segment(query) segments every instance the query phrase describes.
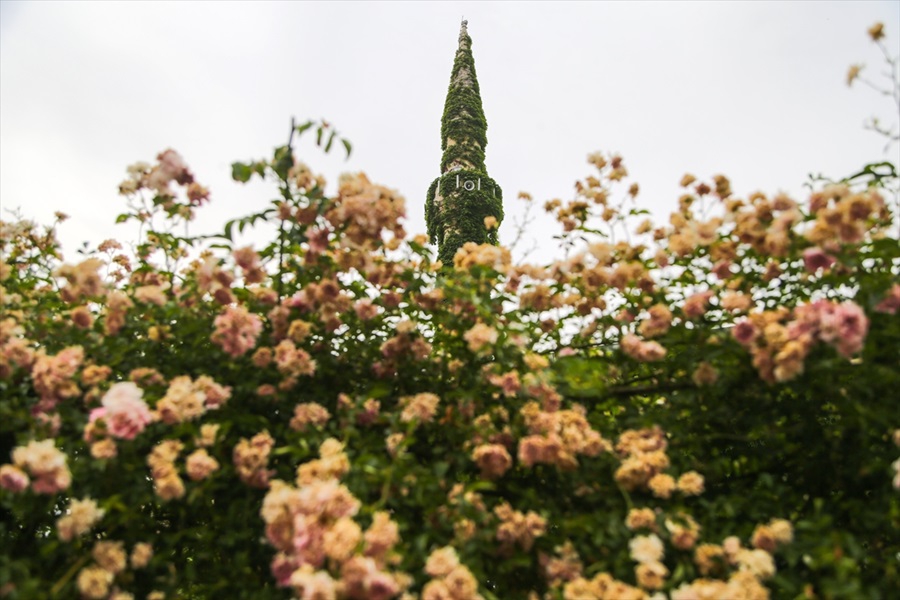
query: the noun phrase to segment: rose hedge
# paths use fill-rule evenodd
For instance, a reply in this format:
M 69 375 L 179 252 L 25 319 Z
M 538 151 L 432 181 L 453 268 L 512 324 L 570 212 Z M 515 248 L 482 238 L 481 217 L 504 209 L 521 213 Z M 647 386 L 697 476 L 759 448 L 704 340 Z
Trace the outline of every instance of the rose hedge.
M 570 202 L 550 201 L 544 207 L 561 222 L 566 258 L 547 265 L 514 265 L 504 247 L 466 245 L 449 265 L 435 264 L 421 236 L 406 238 L 402 197 L 360 175 L 344 176 L 334 197 L 324 194 L 324 182 L 284 146 L 269 160 L 234 165 L 234 179 L 274 181 L 280 196 L 264 211 L 229 222 L 220 237 L 191 237 L 178 233 L 209 196 L 177 153 L 167 149 L 154 164 L 134 164 L 120 189 L 130 208 L 118 218 L 142 223 L 141 240 L 131 255 L 107 240 L 77 264 L 64 262 L 51 228 L 21 220 L 2 223 L 0 350 L 0 531 L 0 596 L 12 598 L 506 598 L 885 598 L 900 585 L 899 408 L 900 340 L 897 221 L 883 192 L 898 180 L 891 164 L 873 165 L 855 178 L 822 186 L 803 201 L 758 193 L 738 199 L 722 175 L 705 184 L 686 175 L 677 209 L 664 227 L 644 221 L 621 157 L 591 154 L 593 169 Z M 264 221 L 278 226 L 272 243 L 258 249 L 234 246 L 232 234 Z

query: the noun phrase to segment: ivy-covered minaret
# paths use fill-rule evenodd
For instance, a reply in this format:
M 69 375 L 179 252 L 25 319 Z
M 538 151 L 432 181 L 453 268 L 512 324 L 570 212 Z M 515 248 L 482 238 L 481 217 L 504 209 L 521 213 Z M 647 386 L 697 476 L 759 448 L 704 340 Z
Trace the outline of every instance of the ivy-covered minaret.
M 466 21 L 462 20 L 458 44 L 442 119 L 441 135 L 442 145 L 441 175 L 429 187 L 426 200 L 426 222 L 431 243 L 438 245 L 438 258 L 446 265 L 452 265 L 455 253 L 466 242 L 498 244 L 497 229 L 503 217 L 501 188 L 488 176 L 485 165 L 485 155 L 487 122 L 484 115 Z M 485 226 L 485 218 L 490 216 L 496 218 L 496 226 L 490 229 Z

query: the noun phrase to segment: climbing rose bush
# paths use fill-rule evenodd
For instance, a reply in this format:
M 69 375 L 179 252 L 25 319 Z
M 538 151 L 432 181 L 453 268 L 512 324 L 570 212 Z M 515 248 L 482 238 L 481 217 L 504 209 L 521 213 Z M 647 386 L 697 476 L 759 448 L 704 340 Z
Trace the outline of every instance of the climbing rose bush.
M 758 192 L 739 197 L 721 174 L 705 182 L 688 174 L 667 225 L 649 222 L 621 157 L 595 152 L 573 198 L 544 204 L 560 223 L 559 242 L 565 257 L 547 264 L 516 264 L 503 246 L 465 244 L 449 264 L 436 263 L 423 237 L 405 234 L 405 199 L 361 174 L 343 175 L 333 196 L 288 145 L 276 149 L 271 159 L 232 165 L 236 181 L 262 180 L 278 188 L 279 198 L 259 212 L 230 221 L 219 236 L 188 236 L 180 230 L 212 197 L 174 149 L 132 166 L 120 188 L 126 208 L 117 221 L 138 220 L 144 227 L 132 254 L 110 239 L 76 262 L 66 258 L 49 228 L 22 219 L 0 222 L 0 515 L 0 598 L 106 598 L 507 599 L 887 598 L 900 584 L 900 412 L 895 395 L 900 386 L 900 250 L 896 204 L 896 166 L 881 162 L 848 179 L 817 183 L 804 199 Z M 276 225 L 271 243 L 239 247 L 234 234 L 262 222 Z M 325 123 L 318 125 L 319 140 L 335 136 Z

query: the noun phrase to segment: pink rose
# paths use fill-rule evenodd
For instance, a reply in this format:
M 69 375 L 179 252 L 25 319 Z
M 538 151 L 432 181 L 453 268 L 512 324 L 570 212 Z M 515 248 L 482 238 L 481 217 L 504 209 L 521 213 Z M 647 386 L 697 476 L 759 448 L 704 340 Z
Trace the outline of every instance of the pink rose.
M 689 319 L 694 319 L 699 317 L 706 313 L 709 300 L 715 295 L 710 291 L 705 291 L 694 294 L 686 299 L 683 308 L 684 315 Z
M 481 476 L 486 479 L 495 479 L 502 476 L 512 465 L 512 460 L 507 450 L 503 445 L 497 444 L 483 444 L 475 448 L 472 455 L 473 459 L 481 470 Z
M 895 315 L 900 307 L 900 284 L 894 284 L 887 294 L 877 306 L 873 309 L 877 312 Z
M 146 403 L 141 399 L 143 392 L 137 385 L 131 382 L 122 382 L 113 385 L 103 398 L 101 403 L 105 411 L 104 417 L 110 434 L 114 437 L 129 440 L 134 439 L 153 419 Z
M 18 493 L 23 491 L 28 487 L 30 480 L 27 474 L 19 468 L 8 464 L 0 466 L 0 487 L 8 490 L 14 493 Z
M 735 324 L 735 325 L 732 331 L 734 337 L 738 343 L 744 346 L 748 346 L 753 343 L 759 333 L 755 325 L 749 320 L 744 320 Z
M 632 334 L 626 334 L 621 341 L 621 350 L 628 356 L 641 362 L 654 362 L 660 360 L 666 356 L 666 349 L 657 342 L 649 341 L 644 341 Z
M 838 336 L 837 349 L 843 356 L 848 357 L 858 352 L 862 349 L 868 328 L 868 320 L 863 311 L 856 303 L 849 301 L 841 304 L 836 308 L 835 314 Z
M 300 567 L 300 561 L 294 557 L 279 552 L 273 559 L 271 565 L 271 570 L 278 586 L 285 587 L 290 584 L 291 575 Z
M 730 261 L 720 261 L 714 266 L 711 272 L 713 274 L 718 278 L 722 280 L 728 279 L 732 274 L 731 268 L 732 264 Z
M 803 254 L 804 267 L 807 272 L 814 273 L 820 269 L 828 269 L 837 261 L 834 257 L 826 253 L 820 247 L 813 247 L 805 250 Z
M 261 319 L 256 315 L 249 312 L 243 306 L 235 307 L 228 306 L 214 321 L 215 330 L 211 337 L 211 341 L 222 348 L 225 352 L 234 357 L 239 357 L 255 347 L 263 326 Z

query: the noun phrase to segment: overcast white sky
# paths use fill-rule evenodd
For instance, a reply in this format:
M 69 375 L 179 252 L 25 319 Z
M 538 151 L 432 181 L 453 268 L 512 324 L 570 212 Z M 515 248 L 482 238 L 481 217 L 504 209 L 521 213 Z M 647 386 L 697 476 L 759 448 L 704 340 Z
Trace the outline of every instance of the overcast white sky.
M 0 2 L 0 206 L 48 223 L 56 209 L 72 215 L 60 234 L 71 260 L 80 241 L 133 237 L 134 230 L 112 224 L 123 203 L 116 191 L 128 163 L 150 159 L 167 147 L 178 149 L 213 195 L 194 231 L 214 232 L 225 220 L 262 208 L 273 195 L 263 184 L 243 186 L 230 181 L 230 162 L 263 157 L 287 140 L 290 118 L 326 118 L 355 144 L 351 160 L 323 156 L 307 141 L 299 147 L 305 160 L 333 183 L 341 171 L 365 170 L 374 181 L 396 188 L 407 198 L 410 232 L 424 232 L 424 193 L 440 167 L 440 121 L 462 15 L 468 20 L 488 128 L 487 167 L 505 191 L 508 220 L 500 234 L 511 237 L 510 218 L 520 211 L 517 191 L 529 190 L 537 200 L 571 197 L 573 181 L 589 173 L 584 157 L 593 150 L 619 151 L 642 190 L 639 201 L 663 218 L 675 204 L 682 173 L 729 175 L 737 193 L 784 190 L 798 194 L 809 171 L 842 177 L 883 156 L 883 140 L 861 128 L 864 120 L 875 113 L 896 121 L 889 102 L 864 89 L 844 85 L 848 65 L 863 62 L 872 76 L 883 66 L 865 31 L 875 21 L 884 21 L 894 53 L 900 53 L 900 2 L 726 2 L 536 3 L 74 2 Z M 531 259 L 550 258 L 555 227 L 545 219 L 529 231 L 544 250 Z

